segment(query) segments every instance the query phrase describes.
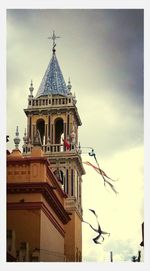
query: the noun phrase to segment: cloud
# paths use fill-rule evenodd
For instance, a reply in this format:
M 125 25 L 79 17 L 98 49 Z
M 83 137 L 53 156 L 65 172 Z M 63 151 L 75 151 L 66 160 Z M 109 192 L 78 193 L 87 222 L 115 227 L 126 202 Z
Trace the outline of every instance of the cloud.
M 97 96 L 93 95 L 86 95 L 86 97 L 80 95 L 79 108 L 80 115 L 83 122 L 83 127 L 80 128 L 80 136 L 81 146 L 90 146 L 98 148 L 96 151 L 104 157 L 105 156 L 111 155 L 121 149 L 125 149 L 135 145 L 143 142 L 143 122 L 142 113 L 140 109 L 137 104 L 130 103 L 127 99 L 124 99 L 118 95 L 117 96 L 110 92 L 105 91 L 101 94 L 101 98 L 97 98 Z M 95 130 L 95 124 L 97 129 Z
M 109 253 L 111 248 L 111 251 L 113 251 L 113 258 L 114 262 L 121 261 L 131 261 L 132 256 L 137 255 L 137 245 L 133 244 L 130 239 L 128 241 L 128 239 L 126 240 L 115 240 L 107 241 L 109 242 L 105 245 L 104 246 L 104 250 Z

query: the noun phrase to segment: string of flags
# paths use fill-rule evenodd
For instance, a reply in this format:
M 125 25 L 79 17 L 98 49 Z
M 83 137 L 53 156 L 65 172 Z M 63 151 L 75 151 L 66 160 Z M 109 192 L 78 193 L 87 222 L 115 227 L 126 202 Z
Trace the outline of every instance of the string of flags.
M 109 185 L 112 190 L 113 190 L 116 195 L 118 194 L 118 192 L 115 188 L 114 185 L 109 181 L 113 181 L 114 182 L 118 180 L 114 180 L 107 175 L 100 167 L 93 148 L 89 147 L 81 147 L 79 143 L 79 149 L 85 148 L 87 149 L 91 149 L 91 152 L 87 153 L 90 154 L 88 155 L 94 157 L 95 161 L 97 165 L 97 167 L 91 163 L 87 161 L 83 163 L 89 166 L 93 167 L 94 170 L 102 176 L 104 182 L 104 186 Z M 71 148 L 71 143 L 66 139 L 62 139 L 65 147 L 66 147 L 67 150 L 70 150 Z
M 6 142 L 9 142 L 9 135 L 6 135 Z
M 96 163 L 96 165 L 95 165 L 88 161 L 82 162 L 88 166 L 92 167 L 98 174 L 100 174 L 103 179 L 104 183 L 104 186 L 109 185 L 109 186 L 117 196 L 118 193 L 114 186 L 111 182 L 113 182 L 118 181 L 111 178 L 106 174 L 104 170 L 101 169 L 99 164 L 95 153 L 93 148 L 89 147 L 92 150 L 88 153 L 89 155 L 89 156 L 93 157 Z M 102 244 L 100 243 L 104 241 L 104 236 L 105 234 L 109 236 L 110 236 L 110 233 L 106 232 L 102 230 L 100 224 L 98 220 L 98 217 L 96 213 L 93 209 L 88 209 L 95 215 L 97 222 L 97 229 L 93 227 L 90 223 L 83 220 L 83 222 L 89 225 L 94 231 L 98 233 L 98 234 L 93 240 L 95 244 Z M 103 240 L 99 241 L 100 237 Z M 86 148 L 85 146 L 84 148 Z
M 96 172 L 100 174 L 100 170 L 101 171 L 101 175 L 103 175 L 103 176 L 108 178 L 109 179 L 113 181 L 117 181 L 118 180 L 114 180 L 107 175 L 106 174 L 102 169 L 100 169 L 88 161 L 87 161 L 83 162 L 83 163 L 90 166 L 94 168 Z
M 97 244 L 102 244 L 100 243 L 104 241 L 104 239 L 103 235 L 107 235 L 110 236 L 110 233 L 106 232 L 102 230 L 100 224 L 98 220 L 98 217 L 96 213 L 93 209 L 89 209 L 95 216 L 97 221 L 97 225 L 98 225 L 97 229 L 95 228 L 89 223 L 83 220 L 83 222 L 89 225 L 94 231 L 98 233 L 98 235 L 94 238 L 93 239 L 94 243 Z M 101 242 L 97 240 L 101 239 L 99 238 L 102 238 L 102 241 Z
M 117 196 L 118 192 L 115 188 L 113 184 L 110 182 L 113 181 L 113 182 L 118 181 L 111 178 L 101 169 L 97 159 L 96 156 L 96 155 L 93 149 L 92 149 L 90 153 L 89 151 L 89 156 L 95 157 L 94 158 L 96 162 L 97 166 L 96 166 L 91 163 L 87 161 L 83 162 L 85 164 L 92 167 L 96 172 L 102 176 L 104 182 L 104 186 L 106 186 L 107 183 L 113 191 Z

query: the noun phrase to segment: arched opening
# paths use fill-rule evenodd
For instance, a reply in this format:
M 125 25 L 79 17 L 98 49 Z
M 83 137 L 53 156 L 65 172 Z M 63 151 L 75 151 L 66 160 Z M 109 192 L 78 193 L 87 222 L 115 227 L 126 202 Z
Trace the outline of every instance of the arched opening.
M 64 172 L 61 170 L 60 170 L 57 168 L 54 172 L 54 174 L 56 177 L 58 181 L 61 185 L 63 190 L 64 190 L 65 178 Z
M 63 119 L 59 118 L 55 120 L 55 144 L 61 144 L 61 136 L 63 133 Z
M 36 123 L 36 129 L 39 130 L 41 141 L 43 146 L 45 143 L 45 121 L 42 119 L 38 119 Z

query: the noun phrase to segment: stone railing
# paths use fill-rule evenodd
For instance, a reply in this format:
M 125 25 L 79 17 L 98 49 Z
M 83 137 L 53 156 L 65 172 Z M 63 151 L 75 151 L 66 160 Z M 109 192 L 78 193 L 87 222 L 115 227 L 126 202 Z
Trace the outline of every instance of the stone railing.
M 63 145 L 65 144 L 48 144 L 44 146 L 43 145 L 43 150 L 45 153 L 49 153 L 62 152 L 66 152 L 77 151 L 74 145 L 72 143 L 70 149 L 68 149 Z
M 46 98 L 42 97 L 44 98 L 39 98 L 37 99 L 33 98 L 29 98 L 28 102 L 28 106 L 29 108 L 32 107 L 38 108 L 49 107 L 61 106 L 72 105 L 74 104 L 74 97 L 44 97 Z
M 42 148 L 43 152 L 46 154 L 66 152 L 68 153 L 70 152 L 74 152 L 78 154 L 79 154 L 82 152 L 73 144 L 72 143 L 70 149 L 68 149 L 63 145 L 65 144 L 46 144 L 48 145 L 43 145 Z M 33 145 L 31 144 L 29 145 L 27 144 L 23 146 L 23 154 L 27 154 L 31 153 L 31 151 L 33 147 Z

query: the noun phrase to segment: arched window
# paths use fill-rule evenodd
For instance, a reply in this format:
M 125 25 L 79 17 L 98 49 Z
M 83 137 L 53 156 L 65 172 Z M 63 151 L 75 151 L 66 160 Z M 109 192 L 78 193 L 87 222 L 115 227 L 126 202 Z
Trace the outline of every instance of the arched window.
M 61 183 L 62 187 L 62 189 L 64 189 L 65 177 L 65 176 L 62 170 L 56 169 L 54 172 L 54 174 L 59 182 Z
M 63 119 L 59 118 L 58 117 L 55 121 L 55 144 L 61 144 L 61 136 L 63 133 L 63 125 L 64 127 L 63 123 Z
M 39 130 L 40 135 L 42 144 L 43 146 L 45 142 L 44 143 L 45 137 L 45 121 L 42 119 L 38 119 L 36 123 L 36 129 Z

